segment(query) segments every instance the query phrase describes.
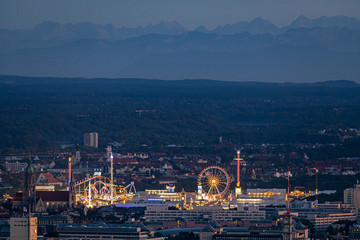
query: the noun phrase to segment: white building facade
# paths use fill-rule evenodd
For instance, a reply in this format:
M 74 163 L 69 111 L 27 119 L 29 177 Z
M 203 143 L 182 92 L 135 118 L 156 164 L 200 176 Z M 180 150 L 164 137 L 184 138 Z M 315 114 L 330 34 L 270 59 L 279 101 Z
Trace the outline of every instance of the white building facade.
M 225 221 L 242 220 L 257 221 L 265 219 L 266 216 L 265 211 L 259 210 L 259 206 L 240 206 L 236 209 L 224 209 L 220 206 L 196 206 L 191 210 L 180 210 L 173 207 L 166 206 L 162 205 L 163 206 L 147 206 L 145 213 L 145 218 L 147 222 L 158 222 L 175 221 L 179 219 L 182 219 L 186 221 L 195 221 L 208 220 Z

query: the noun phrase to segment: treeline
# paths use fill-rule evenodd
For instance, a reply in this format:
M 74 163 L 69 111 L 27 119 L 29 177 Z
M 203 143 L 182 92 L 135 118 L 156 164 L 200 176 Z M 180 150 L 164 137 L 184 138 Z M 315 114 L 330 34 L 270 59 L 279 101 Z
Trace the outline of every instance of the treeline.
M 155 148 L 170 144 L 199 146 L 218 143 L 220 135 L 226 142 L 239 143 L 294 143 L 301 142 L 336 143 L 340 139 L 335 135 L 320 135 L 317 131 L 328 128 L 360 128 L 360 86 L 354 82 L 342 81 L 308 84 L 294 84 L 240 83 L 200 80 L 168 81 L 136 79 L 82 79 L 34 78 L 3 76 L 0 79 L 0 148 L 2 152 L 29 150 L 34 151 L 58 149 L 61 143 L 83 143 L 83 133 L 95 131 L 99 133 L 99 146 L 104 147 L 110 142 L 124 142 L 128 148 L 138 148 L 144 144 Z

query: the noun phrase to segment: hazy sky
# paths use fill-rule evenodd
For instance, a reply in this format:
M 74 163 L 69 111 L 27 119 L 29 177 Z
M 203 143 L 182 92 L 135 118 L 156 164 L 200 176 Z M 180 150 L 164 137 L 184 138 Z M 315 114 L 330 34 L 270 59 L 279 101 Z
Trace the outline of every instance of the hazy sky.
M 176 21 L 190 29 L 198 26 L 203 25 L 209 28 L 213 28 L 218 25 L 240 21 L 248 21 L 258 17 L 268 19 L 279 26 L 287 25 L 292 20 L 301 15 L 313 18 L 321 16 L 329 16 L 342 15 L 360 18 L 360 0 L 0 0 L 0 28 L 31 28 L 35 25 L 44 21 L 55 21 L 61 23 L 66 23 L 91 22 L 103 24 L 111 23 L 115 26 L 119 27 L 123 26 L 132 27 L 151 23 L 155 24 L 161 21 Z

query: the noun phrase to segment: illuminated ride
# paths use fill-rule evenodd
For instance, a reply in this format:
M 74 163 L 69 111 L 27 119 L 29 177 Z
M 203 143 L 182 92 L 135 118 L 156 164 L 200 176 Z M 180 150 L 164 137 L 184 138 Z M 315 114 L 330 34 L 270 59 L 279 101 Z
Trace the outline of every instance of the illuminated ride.
M 120 185 L 116 185 L 112 183 L 111 179 L 104 176 L 97 175 L 79 182 L 75 184 L 75 191 L 77 202 L 83 203 L 85 205 L 90 207 L 93 206 L 99 206 L 108 205 L 115 202 L 127 201 L 132 199 L 133 193 L 127 191 L 126 187 Z
M 311 191 L 306 192 L 305 189 L 304 189 L 300 187 L 296 187 L 294 190 L 289 193 L 289 197 L 295 198 L 299 199 L 308 197 L 312 195 Z
M 228 189 L 230 184 L 230 178 L 228 174 L 225 169 L 222 168 L 217 166 L 210 166 L 201 171 L 198 178 L 198 197 L 203 199 L 206 200 L 215 200 L 220 199 L 224 196 Z

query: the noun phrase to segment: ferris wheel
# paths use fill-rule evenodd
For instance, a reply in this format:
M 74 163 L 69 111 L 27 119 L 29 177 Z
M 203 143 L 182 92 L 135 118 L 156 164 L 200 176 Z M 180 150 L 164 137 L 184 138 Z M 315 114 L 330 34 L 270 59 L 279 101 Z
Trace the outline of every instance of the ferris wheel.
M 225 194 L 229 187 L 230 183 L 230 178 L 228 174 L 225 169 L 222 168 L 217 166 L 210 166 L 201 171 L 198 178 L 198 188 L 202 190 L 203 193 L 205 193 L 206 197 L 210 199 L 214 199 L 222 197 Z

